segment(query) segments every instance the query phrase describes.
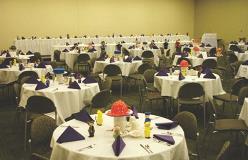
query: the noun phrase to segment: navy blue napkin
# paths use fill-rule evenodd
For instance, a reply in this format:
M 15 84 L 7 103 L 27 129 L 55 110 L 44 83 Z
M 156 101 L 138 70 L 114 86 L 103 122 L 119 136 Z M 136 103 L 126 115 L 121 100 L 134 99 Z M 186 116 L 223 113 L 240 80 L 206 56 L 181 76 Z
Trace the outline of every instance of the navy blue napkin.
M 35 90 L 39 90 L 44 89 L 49 87 L 47 86 L 43 83 L 40 81 L 38 81 L 36 86 Z
M 248 65 L 248 60 L 244 62 L 243 61 L 242 65 Z
M 177 79 L 182 80 L 186 78 L 183 76 L 181 72 L 179 74 L 179 78 Z
M 137 107 L 131 106 L 131 110 L 133 111 L 132 116 L 133 116 L 137 119 L 139 119 L 138 114 L 138 112 L 136 108 Z
M 86 84 L 95 83 L 97 83 L 97 81 L 93 78 L 89 76 L 85 78 L 82 82 Z
M 0 63 L 0 68 L 8 68 L 8 66 L 6 64 L 2 63 L 1 65 Z
M 71 82 L 68 87 L 68 88 L 75 89 L 81 89 L 81 88 L 77 82 L 75 81 L 73 82 Z
M 27 82 L 26 80 L 25 83 L 32 84 L 37 84 L 38 82 L 38 81 L 35 77 L 31 76 L 28 80 L 27 78 Z
M 86 123 L 90 122 L 94 122 L 94 121 L 89 114 L 84 108 L 83 110 L 78 113 L 75 114 L 75 119 Z
M 63 52 L 69 52 L 69 50 L 68 49 L 64 49 L 64 50 L 61 51 Z
M 136 60 L 142 60 L 142 58 L 138 56 L 137 56 L 133 58 L 134 62 Z
M 215 75 L 211 72 L 209 72 L 203 76 L 203 78 L 212 79 L 216 79 Z
M 21 63 L 19 65 L 19 71 L 21 71 L 25 69 L 24 65 Z
M 124 58 L 124 62 L 130 62 L 131 64 L 132 60 L 132 58 L 133 57 L 129 56 L 125 59 Z
M 110 63 L 114 63 L 115 62 L 114 57 L 111 57 L 110 59 Z
M 154 134 L 153 137 L 161 141 L 163 141 L 173 145 L 174 143 L 175 145 L 175 141 L 173 137 L 169 135 L 166 135 Z
M 89 52 L 95 52 L 97 50 L 94 48 L 92 48 L 87 51 Z
M 45 64 L 42 62 L 38 64 L 37 68 L 46 68 Z
M 84 140 L 85 138 L 83 135 L 79 134 L 76 130 L 69 126 L 65 129 L 65 130 L 60 136 L 57 140 L 57 143 L 71 142 L 73 141 Z
M 120 154 L 123 150 L 126 145 L 122 138 L 119 136 L 115 139 L 115 140 L 113 144 L 112 145 L 112 146 L 115 156 L 119 156 Z
M 155 123 L 156 126 L 160 129 L 166 129 L 167 130 L 172 129 L 178 126 L 178 122 L 174 121 L 170 122 L 160 123 Z
M 114 54 L 120 54 L 122 52 L 120 50 L 116 50 L 115 49 Z
M 210 69 L 208 68 L 204 68 L 206 69 L 203 69 L 202 73 L 205 74 L 212 73 Z
M 7 51 L 6 57 L 11 57 L 10 53 L 8 52 Z
M 167 71 L 165 70 L 161 70 L 155 75 L 158 76 L 168 76 Z
M 52 75 L 49 71 L 45 76 L 45 78 L 49 79 L 53 79 Z

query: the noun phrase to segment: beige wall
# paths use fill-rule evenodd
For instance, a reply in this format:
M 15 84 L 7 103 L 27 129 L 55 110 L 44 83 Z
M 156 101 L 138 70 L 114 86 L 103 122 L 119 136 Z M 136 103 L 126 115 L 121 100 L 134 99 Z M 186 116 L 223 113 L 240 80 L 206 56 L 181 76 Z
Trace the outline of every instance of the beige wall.
M 217 33 L 218 37 L 219 38 L 223 39 L 227 42 L 231 40 L 236 40 L 240 37 L 248 37 L 248 0 L 196 0 L 195 3 L 195 37 L 201 37 L 202 34 L 208 32 L 212 32 Z
M 34 35 L 39 36 L 53 36 L 66 35 L 67 32 L 71 35 L 85 35 L 83 34 L 93 35 L 97 34 L 102 35 L 106 35 L 114 33 L 121 33 L 125 35 L 133 34 L 172 33 L 184 33 L 188 32 L 192 37 L 194 30 L 194 0 L 0 0 L 0 50 L 10 46 L 17 35 L 26 37 Z

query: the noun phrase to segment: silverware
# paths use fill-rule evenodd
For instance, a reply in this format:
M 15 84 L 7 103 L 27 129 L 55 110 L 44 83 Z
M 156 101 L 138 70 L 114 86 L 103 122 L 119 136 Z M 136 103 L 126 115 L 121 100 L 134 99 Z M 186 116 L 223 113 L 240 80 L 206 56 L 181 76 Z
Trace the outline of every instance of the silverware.
M 90 145 L 82 148 L 79 148 L 77 151 L 81 152 L 82 151 L 86 149 L 90 149 L 94 147 L 96 145 L 94 144 Z
M 150 152 L 144 145 L 140 144 L 141 147 L 149 154 L 150 154 Z
M 149 153 L 153 153 L 153 151 L 151 150 L 149 145 L 145 145 L 145 147 L 151 152 Z

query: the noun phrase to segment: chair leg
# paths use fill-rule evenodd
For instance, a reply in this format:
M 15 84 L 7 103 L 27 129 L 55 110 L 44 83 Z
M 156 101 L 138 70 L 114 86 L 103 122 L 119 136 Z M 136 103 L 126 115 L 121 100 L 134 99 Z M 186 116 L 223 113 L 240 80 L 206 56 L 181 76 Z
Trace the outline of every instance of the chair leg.
M 27 143 L 26 145 L 27 141 L 27 114 L 25 111 L 25 116 L 24 121 L 25 125 L 24 123 L 24 151 L 26 151 L 27 147 L 26 149 L 27 145 L 26 147 Z
M 204 101 L 203 106 L 203 112 L 204 116 L 203 114 L 204 118 L 204 123 L 203 121 L 204 125 L 204 130 L 206 126 L 206 106 Z

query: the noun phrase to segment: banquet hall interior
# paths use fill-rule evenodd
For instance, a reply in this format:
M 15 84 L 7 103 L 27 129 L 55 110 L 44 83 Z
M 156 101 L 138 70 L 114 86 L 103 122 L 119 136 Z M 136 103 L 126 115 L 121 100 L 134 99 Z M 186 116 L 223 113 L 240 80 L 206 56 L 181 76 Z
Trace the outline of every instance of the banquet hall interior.
M 10 0 L 0 0 L 0 145 L 0 160 L 77 160 L 81 159 L 102 160 L 110 159 L 147 160 L 244 160 L 248 157 L 248 24 L 247 0 L 127 0 L 123 1 L 111 0 Z

